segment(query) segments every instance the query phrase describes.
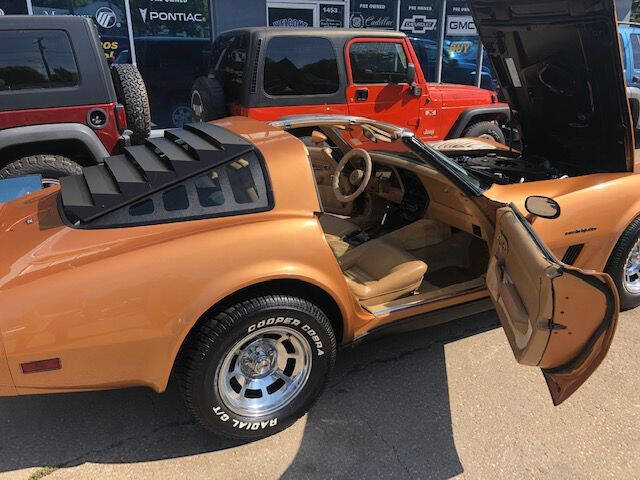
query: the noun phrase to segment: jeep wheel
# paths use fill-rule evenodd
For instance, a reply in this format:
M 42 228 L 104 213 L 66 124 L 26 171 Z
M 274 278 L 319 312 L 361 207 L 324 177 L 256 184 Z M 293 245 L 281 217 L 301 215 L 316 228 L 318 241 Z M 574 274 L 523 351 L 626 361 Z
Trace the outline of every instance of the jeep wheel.
M 193 121 L 192 116 L 191 109 L 185 100 L 181 99 L 176 99 L 169 105 L 169 111 L 170 125 L 175 128 L 182 128 L 184 124 L 189 123 Z
M 65 157 L 57 155 L 42 154 L 24 157 L 11 163 L 0 170 L 0 178 L 8 178 L 27 175 L 32 175 L 36 174 L 42 176 L 42 182 L 45 187 L 57 184 L 60 177 L 76 174 L 80 174 L 82 170 L 80 165 Z
M 191 110 L 194 121 L 208 121 L 224 117 L 227 113 L 225 97 L 223 88 L 221 84 L 218 80 L 207 77 L 198 77 L 194 83 L 191 92 Z
M 147 91 L 143 79 L 136 66 L 131 64 L 114 64 L 111 68 L 112 76 L 118 102 L 124 105 L 125 109 L 128 129 L 132 131 L 131 140 L 132 144 L 142 144 L 149 135 L 151 128 L 151 122 L 150 109 Z
M 497 123 L 494 121 L 480 121 L 482 122 L 473 123 L 465 129 L 462 135 L 464 137 L 486 138 L 502 144 L 506 143 L 504 134 Z
M 254 298 L 235 305 L 208 319 L 190 337 L 182 356 L 182 389 L 187 407 L 199 423 L 219 436 L 243 440 L 254 440 L 274 434 L 288 427 L 308 411 L 325 387 L 336 356 L 336 340 L 328 319 L 322 311 L 306 300 L 290 296 L 274 295 Z
M 610 275 L 616 285 L 619 294 L 621 311 L 628 310 L 640 305 L 640 216 L 633 221 L 623 233 L 614 248 L 608 261 L 604 271 Z

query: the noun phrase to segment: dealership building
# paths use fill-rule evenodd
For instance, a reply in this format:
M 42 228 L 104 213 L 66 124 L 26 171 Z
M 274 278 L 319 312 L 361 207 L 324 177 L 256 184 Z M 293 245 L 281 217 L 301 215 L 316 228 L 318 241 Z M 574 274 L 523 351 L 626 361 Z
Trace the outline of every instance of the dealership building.
M 211 38 L 228 29 L 250 26 L 345 28 L 400 30 L 410 36 L 429 81 L 471 84 L 493 89 L 495 82 L 465 0 L 292 0 L 287 1 L 265 0 L 0 0 L 0 14 L 81 15 L 93 18 L 98 28 L 107 60 L 112 62 L 137 64 L 148 87 L 154 124 L 161 127 L 178 126 L 190 119 L 189 94 L 192 83 L 208 60 L 207 55 L 211 50 Z M 628 18 L 632 0 L 616 0 L 619 18 Z

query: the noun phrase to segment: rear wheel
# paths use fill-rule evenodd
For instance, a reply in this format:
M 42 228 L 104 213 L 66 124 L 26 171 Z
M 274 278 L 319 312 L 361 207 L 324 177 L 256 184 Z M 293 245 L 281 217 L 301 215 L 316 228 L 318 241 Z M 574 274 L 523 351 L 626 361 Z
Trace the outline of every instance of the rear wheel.
M 45 187 L 58 184 L 61 177 L 81 173 L 82 169 L 80 165 L 63 156 L 46 154 L 41 154 L 37 155 L 27 156 L 9 164 L 0 171 L 0 178 L 8 178 L 27 175 L 40 175 L 42 178 L 42 182 Z
M 637 307 L 640 303 L 640 216 L 632 222 L 623 233 L 616 244 L 607 264 L 604 271 L 611 276 L 617 288 L 620 300 L 620 304 L 621 310 L 626 310 Z
M 274 295 L 254 298 L 235 305 L 208 319 L 191 335 L 182 358 L 182 388 L 187 406 L 199 423 L 217 435 L 242 440 L 254 440 L 274 434 L 288 427 L 308 411 L 325 387 L 335 360 L 336 350 L 335 335 L 325 314 L 308 300 L 288 296 Z
M 208 121 L 224 117 L 227 112 L 225 97 L 223 88 L 220 82 L 214 78 L 204 77 L 198 77 L 194 83 L 191 92 L 191 110 L 194 121 Z
M 462 136 L 467 137 L 485 138 L 488 139 L 493 140 L 499 143 L 505 144 L 506 140 L 504 134 L 497 123 L 494 121 L 480 121 L 472 124 L 465 129 Z
M 111 68 L 112 76 L 118 101 L 125 107 L 128 129 L 132 131 L 131 140 L 132 144 L 142 144 L 149 135 L 151 128 L 151 122 L 150 109 L 147 91 L 141 75 L 136 66 L 131 64 L 114 64 Z

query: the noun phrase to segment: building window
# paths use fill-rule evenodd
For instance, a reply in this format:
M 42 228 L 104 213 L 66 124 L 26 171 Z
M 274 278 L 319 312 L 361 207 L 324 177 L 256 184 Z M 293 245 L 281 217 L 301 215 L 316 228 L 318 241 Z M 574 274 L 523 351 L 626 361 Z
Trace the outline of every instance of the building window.
M 266 54 L 264 72 L 264 88 L 266 93 L 273 96 L 294 95 L 308 95 L 331 94 L 337 92 L 339 84 L 336 55 L 329 40 L 319 37 L 294 38 L 290 37 L 278 37 L 269 41 Z
M 0 31 L 0 90 L 15 90 L 70 87 L 77 85 L 79 81 L 78 69 L 70 42 L 65 32 L 52 30 L 31 30 L 27 31 Z
M 360 84 L 370 84 L 399 83 L 406 82 L 407 74 L 407 58 L 404 51 L 402 43 L 388 42 L 355 42 L 349 48 L 349 54 L 352 73 L 353 83 Z

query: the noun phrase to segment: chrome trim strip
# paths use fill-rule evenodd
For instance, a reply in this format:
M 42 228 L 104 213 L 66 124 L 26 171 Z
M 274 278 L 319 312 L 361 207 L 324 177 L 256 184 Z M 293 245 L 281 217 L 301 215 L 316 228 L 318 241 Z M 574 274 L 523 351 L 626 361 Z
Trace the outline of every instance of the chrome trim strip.
M 470 287 L 454 294 L 455 295 L 446 294 L 431 298 L 418 300 L 400 305 L 393 306 L 377 310 L 373 310 L 367 307 L 364 307 L 366 310 L 376 316 L 392 313 L 398 311 L 415 307 L 437 301 L 473 292 L 482 290 L 487 287 L 483 284 L 482 285 Z

